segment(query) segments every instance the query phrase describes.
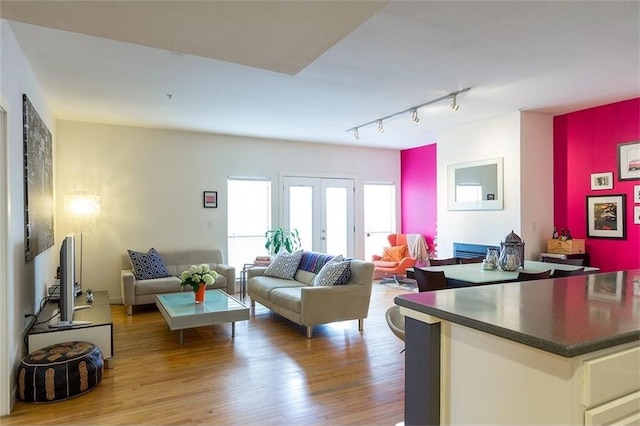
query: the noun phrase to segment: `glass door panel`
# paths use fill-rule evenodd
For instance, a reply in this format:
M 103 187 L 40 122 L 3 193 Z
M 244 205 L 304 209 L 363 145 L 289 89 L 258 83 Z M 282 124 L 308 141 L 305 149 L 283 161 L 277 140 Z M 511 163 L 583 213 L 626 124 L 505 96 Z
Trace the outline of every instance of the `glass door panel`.
M 396 216 L 395 185 L 391 184 L 364 184 L 364 191 L 365 251 L 365 260 L 371 260 L 373 254 L 381 255 L 384 247 L 389 246 L 387 236 L 396 232 Z

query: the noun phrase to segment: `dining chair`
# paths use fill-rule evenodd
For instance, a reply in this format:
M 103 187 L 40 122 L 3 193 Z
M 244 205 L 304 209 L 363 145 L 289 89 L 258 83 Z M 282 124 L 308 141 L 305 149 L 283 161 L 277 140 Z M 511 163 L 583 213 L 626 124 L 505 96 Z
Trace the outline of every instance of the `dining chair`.
M 568 264 L 578 266 L 584 266 L 584 259 L 566 259 L 546 256 L 542 256 L 542 262 L 554 263 L 561 264 Z
M 458 259 L 454 257 L 455 258 L 437 259 L 430 259 L 429 262 L 430 266 L 436 266 L 453 265 L 458 264 Z
M 484 259 L 484 256 L 477 256 L 479 257 L 465 258 L 457 258 L 460 264 L 461 264 L 482 263 Z
M 551 275 L 551 278 L 566 277 L 571 276 L 580 275 L 584 274 L 584 267 L 582 267 L 577 269 L 571 270 L 567 270 L 555 269 Z
M 551 270 L 546 270 L 548 271 L 536 272 L 538 273 L 530 272 L 519 272 L 517 280 L 520 281 L 526 281 L 544 279 L 550 278 Z
M 414 268 L 414 272 L 418 287 L 419 292 L 431 291 L 436 290 L 447 289 L 447 284 L 444 271 L 429 271 L 419 268 Z

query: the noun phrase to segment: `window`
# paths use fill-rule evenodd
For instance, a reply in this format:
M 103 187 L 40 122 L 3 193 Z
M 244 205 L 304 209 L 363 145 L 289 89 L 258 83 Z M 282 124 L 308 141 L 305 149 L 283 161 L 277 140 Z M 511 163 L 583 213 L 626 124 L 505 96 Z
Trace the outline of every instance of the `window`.
M 387 236 L 396 232 L 396 212 L 395 185 L 391 184 L 364 184 L 364 191 L 365 248 L 365 260 L 370 260 L 373 254 L 382 254 L 383 247 L 388 246 Z
M 252 263 L 256 256 L 269 254 L 265 248 L 265 232 L 271 228 L 271 181 L 266 179 L 238 178 L 230 178 L 227 180 L 228 208 L 227 214 L 228 220 L 228 256 L 227 263 L 236 268 L 236 278 L 238 279 L 245 263 Z

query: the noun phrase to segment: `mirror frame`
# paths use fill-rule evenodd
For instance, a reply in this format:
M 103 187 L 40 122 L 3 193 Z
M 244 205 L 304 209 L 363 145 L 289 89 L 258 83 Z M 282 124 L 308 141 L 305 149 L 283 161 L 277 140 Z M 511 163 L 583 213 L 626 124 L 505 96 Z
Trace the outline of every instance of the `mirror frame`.
M 448 210 L 503 210 L 504 206 L 503 177 L 503 157 L 450 165 L 447 166 L 447 174 Z M 487 165 L 495 165 L 497 166 L 497 186 L 496 200 L 484 200 L 473 202 L 456 202 L 455 193 L 456 186 L 455 181 L 455 174 L 457 170 L 473 167 Z

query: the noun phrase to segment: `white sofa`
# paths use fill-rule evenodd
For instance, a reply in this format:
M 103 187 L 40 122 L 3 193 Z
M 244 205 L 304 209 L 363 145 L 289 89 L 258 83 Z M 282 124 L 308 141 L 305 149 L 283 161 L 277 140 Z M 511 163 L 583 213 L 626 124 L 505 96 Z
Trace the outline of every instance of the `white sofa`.
M 121 287 L 122 299 L 127 308 L 128 314 L 132 315 L 134 305 L 151 304 L 155 303 L 155 295 L 158 294 L 185 291 L 192 291 L 192 287 L 188 286 L 184 287 L 180 285 L 181 281 L 178 276 L 191 265 L 198 264 L 207 264 L 218 273 L 218 277 L 213 285 L 207 287 L 207 289 L 220 288 L 232 295 L 235 293 L 235 268 L 224 263 L 222 249 L 193 249 L 189 250 L 165 251 L 158 252 L 171 276 L 162 278 L 137 280 L 132 270 L 132 265 L 128 253 L 122 254 Z
M 258 302 L 276 313 L 298 324 L 306 327 L 306 334 L 308 338 L 312 338 L 314 325 L 355 319 L 359 320 L 359 330 L 363 329 L 364 320 L 367 316 L 370 302 L 374 270 L 374 263 L 358 260 L 351 260 L 351 276 L 346 285 L 322 286 L 313 286 L 314 279 L 322 266 L 321 262 L 309 261 L 309 256 L 324 256 L 318 253 L 305 252 L 293 280 L 264 276 L 265 267 L 258 267 L 247 270 L 248 284 L 248 291 L 253 307 Z

